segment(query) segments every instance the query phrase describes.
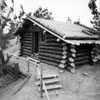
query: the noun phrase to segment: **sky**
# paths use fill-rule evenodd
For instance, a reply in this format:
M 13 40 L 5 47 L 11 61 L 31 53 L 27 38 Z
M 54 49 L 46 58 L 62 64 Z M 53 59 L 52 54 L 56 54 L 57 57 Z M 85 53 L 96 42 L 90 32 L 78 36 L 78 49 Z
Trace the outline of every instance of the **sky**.
M 41 6 L 42 8 L 46 8 L 47 7 L 49 11 L 51 11 L 55 21 L 59 21 L 66 22 L 68 17 L 70 17 L 73 22 L 78 20 L 79 18 L 80 20 L 80 22 L 85 25 L 91 27 L 93 26 L 90 23 L 90 21 L 92 18 L 93 17 L 89 8 L 88 7 L 88 2 L 91 0 L 16 0 L 14 1 L 15 5 L 15 13 L 18 14 L 20 10 L 20 4 L 22 4 L 25 10 L 25 12 L 33 12 L 38 8 Z M 96 0 L 98 1 L 96 2 L 99 7 L 100 7 L 100 0 Z M 9 3 L 10 5 L 10 2 Z

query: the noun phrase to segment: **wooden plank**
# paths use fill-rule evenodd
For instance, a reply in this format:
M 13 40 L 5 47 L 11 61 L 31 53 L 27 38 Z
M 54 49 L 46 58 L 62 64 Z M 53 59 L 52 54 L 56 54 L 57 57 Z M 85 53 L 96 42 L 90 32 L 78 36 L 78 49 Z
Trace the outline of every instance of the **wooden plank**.
M 57 83 L 59 82 L 59 79 L 57 78 L 53 78 L 51 79 L 43 80 L 44 84 L 47 85 Z M 40 86 L 40 81 L 37 81 L 36 84 L 38 86 Z
M 46 87 L 47 91 L 59 89 L 63 88 L 62 87 L 62 86 L 58 84 L 54 84 L 52 85 L 47 85 Z M 45 88 L 43 88 L 43 91 L 45 91 Z M 40 87 L 39 90 L 40 92 Z
M 25 85 L 28 81 L 30 79 L 31 75 L 28 75 L 27 79 L 26 77 L 25 79 L 19 87 L 17 88 L 13 94 L 14 95 L 20 91 Z

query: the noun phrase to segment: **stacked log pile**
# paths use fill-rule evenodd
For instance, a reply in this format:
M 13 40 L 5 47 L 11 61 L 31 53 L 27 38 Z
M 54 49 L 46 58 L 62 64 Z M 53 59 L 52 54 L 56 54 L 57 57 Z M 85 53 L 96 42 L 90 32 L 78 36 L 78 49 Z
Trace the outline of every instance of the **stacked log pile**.
M 21 55 L 28 56 L 32 55 L 32 33 L 23 33 L 21 36 L 20 40 L 21 42 Z
M 76 52 L 75 45 L 71 45 L 70 44 L 69 49 L 68 53 L 69 51 L 68 56 L 68 64 L 67 69 L 73 73 L 75 73 L 75 64 Z
M 41 61 L 48 64 L 62 68 L 65 68 L 67 63 L 67 51 L 68 47 L 67 47 L 66 43 L 60 42 L 62 41 L 58 42 L 56 37 L 52 35 L 48 34 L 46 34 L 46 42 L 44 43 L 40 43 L 39 46 L 39 57 L 40 61 Z
M 71 72 L 75 72 L 75 68 L 79 68 L 77 67 L 84 64 L 90 63 L 91 59 L 91 55 L 90 52 L 92 47 L 90 46 L 92 45 L 90 45 L 83 44 L 79 46 L 71 45 L 69 46 L 68 55 L 68 64 L 67 69 L 71 71 Z M 93 54 L 93 51 L 92 52 Z
M 79 46 L 76 46 L 76 51 L 75 64 L 76 68 L 77 68 L 81 65 L 85 64 L 89 64 L 91 60 L 91 56 L 90 51 L 91 53 L 91 47 L 92 49 L 91 45 L 83 44 Z
M 96 64 L 97 60 L 97 56 L 96 58 L 97 54 L 96 55 L 98 48 L 97 50 L 97 46 L 94 46 L 91 51 L 91 60 L 93 64 Z

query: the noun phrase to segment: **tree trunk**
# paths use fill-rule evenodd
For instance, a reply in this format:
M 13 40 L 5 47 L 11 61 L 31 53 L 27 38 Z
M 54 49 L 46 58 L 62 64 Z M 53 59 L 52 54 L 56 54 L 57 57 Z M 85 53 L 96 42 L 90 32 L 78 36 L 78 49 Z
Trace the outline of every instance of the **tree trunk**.
M 3 0 L 0 0 L 0 74 L 3 74 L 2 67 L 3 61 L 3 57 L 2 44 L 2 40 L 1 35 L 2 37 L 2 8 L 1 7 L 3 3 Z

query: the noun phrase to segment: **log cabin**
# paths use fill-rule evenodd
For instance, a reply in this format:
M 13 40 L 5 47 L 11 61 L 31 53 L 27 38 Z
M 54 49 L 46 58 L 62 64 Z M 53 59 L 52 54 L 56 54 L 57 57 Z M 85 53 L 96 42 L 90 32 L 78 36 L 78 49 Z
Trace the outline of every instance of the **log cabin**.
M 23 56 L 29 56 L 33 58 L 33 59 L 37 59 L 42 62 L 47 64 L 52 65 L 57 67 L 66 69 L 72 72 L 74 72 L 76 68 L 78 68 L 80 65 L 87 64 L 95 63 L 97 61 L 96 56 L 96 48 L 99 43 L 100 45 L 100 41 L 98 36 L 95 30 L 94 30 L 79 23 L 73 23 L 61 22 L 50 20 L 43 19 L 31 17 L 27 16 L 29 17 L 25 18 L 18 28 L 16 29 L 14 34 L 20 37 L 20 47 L 21 45 L 20 51 L 20 55 Z

